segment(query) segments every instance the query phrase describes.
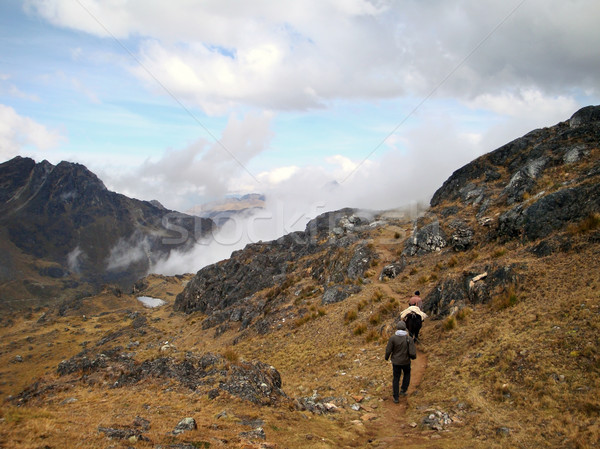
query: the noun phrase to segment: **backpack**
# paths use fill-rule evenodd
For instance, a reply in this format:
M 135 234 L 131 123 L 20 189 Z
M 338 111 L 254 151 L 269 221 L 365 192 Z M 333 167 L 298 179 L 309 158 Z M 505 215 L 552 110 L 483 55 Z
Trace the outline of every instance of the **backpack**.
M 415 360 L 417 356 L 416 352 L 416 348 L 414 344 L 411 347 L 410 342 L 410 338 L 407 334 L 406 338 L 408 354 L 410 358 L 411 359 Z

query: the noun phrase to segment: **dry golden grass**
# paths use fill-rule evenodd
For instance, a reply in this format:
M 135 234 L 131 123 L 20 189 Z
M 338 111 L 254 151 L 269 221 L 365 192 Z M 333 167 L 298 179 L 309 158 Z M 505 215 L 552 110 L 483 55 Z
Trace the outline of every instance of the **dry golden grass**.
M 223 394 L 213 401 L 171 382 L 152 380 L 124 388 L 77 383 L 20 407 L 5 401 L 0 422 L 0 447 L 79 447 L 104 448 L 110 445 L 143 447 L 167 446 L 181 441 L 208 442 L 213 447 L 244 447 L 240 432 L 251 430 L 242 423 L 249 419 L 263 419 L 267 441 L 280 447 L 391 447 L 424 448 L 594 447 L 599 440 L 600 384 L 599 351 L 600 309 L 597 248 L 583 243 L 574 251 L 540 259 L 532 258 L 525 247 L 503 247 L 502 263 L 526 263 L 525 280 L 493 298 L 492 302 L 458 309 L 449 328 L 445 320 L 427 320 L 421 333 L 420 355 L 414 367 L 423 370 L 421 383 L 414 384 L 406 404 L 394 409 L 390 399 L 391 368 L 382 360 L 388 328 L 406 304 L 422 273 L 435 273 L 442 278 L 498 259 L 495 245 L 478 247 L 477 254 L 445 252 L 420 257 L 409 274 L 384 283 L 373 278 L 360 293 L 336 304 L 321 307 L 311 285 L 304 287 L 301 300 L 293 295 L 283 307 L 303 307 L 308 311 L 300 323 L 291 319 L 264 336 L 250 334 L 234 346 L 237 329 L 230 329 L 215 339 L 214 329 L 202 330 L 203 314 L 182 315 L 171 312 L 174 295 L 183 288 L 184 279 L 151 278 L 152 295 L 168 300 L 168 305 L 157 309 L 142 309 L 133 297 L 115 298 L 106 293 L 94 299 L 105 313 L 59 317 L 51 314 L 45 324 L 36 323 L 43 310 L 37 310 L 27 317 L 14 315 L 13 322 L 0 329 L 1 397 L 15 394 L 39 378 L 53 381 L 58 363 L 129 324 L 126 308 L 147 316 L 150 329 L 143 335 L 126 331 L 105 346 L 125 346 L 136 340 L 136 360 L 157 357 L 165 340 L 176 347 L 168 355 L 182 358 L 186 351 L 221 353 L 232 364 L 240 360 L 260 360 L 276 367 L 281 374 L 284 392 L 291 398 L 312 396 L 315 391 L 322 398 L 338 398 L 341 411 L 324 417 L 296 410 L 288 404 L 277 407 L 259 407 Z M 150 421 L 149 443 L 109 441 L 97 426 L 129 426 L 138 415 Z M 444 432 L 434 432 L 419 425 L 430 410 L 444 410 L 456 421 Z M 187 416 L 195 417 L 200 429 L 178 436 L 169 435 L 179 420 Z M 424 298 L 436 284 L 430 278 L 420 285 Z M 365 409 L 357 412 L 349 407 L 361 395 Z M 360 417 L 372 412 L 378 419 L 363 422 Z

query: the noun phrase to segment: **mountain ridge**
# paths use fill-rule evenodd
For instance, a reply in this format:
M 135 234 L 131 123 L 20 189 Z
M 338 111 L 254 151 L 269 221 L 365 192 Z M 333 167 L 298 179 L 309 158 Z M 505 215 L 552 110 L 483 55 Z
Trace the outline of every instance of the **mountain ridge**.
M 48 296 L 56 295 L 67 285 L 80 284 L 85 291 L 97 291 L 104 283 L 113 283 L 127 289 L 137 280 L 148 272 L 148 268 L 160 258 L 166 257 L 175 249 L 184 250 L 209 233 L 215 225 L 210 219 L 195 217 L 162 208 L 153 203 L 129 198 L 121 194 L 109 191 L 101 180 L 84 166 L 64 161 L 54 166 L 47 161 L 37 163 L 29 158 L 17 157 L 0 165 L 1 194 L 0 199 L 0 227 L 6 231 L 5 238 L 18 249 L 11 254 L 11 258 L 32 257 L 53 267 L 54 276 L 46 276 L 37 269 L 29 270 L 29 276 L 39 275 L 35 282 L 42 285 L 48 284 Z M 13 289 L 15 296 L 28 297 L 27 283 L 22 288 Z M 16 276 L 5 280 L 13 285 L 24 280 Z

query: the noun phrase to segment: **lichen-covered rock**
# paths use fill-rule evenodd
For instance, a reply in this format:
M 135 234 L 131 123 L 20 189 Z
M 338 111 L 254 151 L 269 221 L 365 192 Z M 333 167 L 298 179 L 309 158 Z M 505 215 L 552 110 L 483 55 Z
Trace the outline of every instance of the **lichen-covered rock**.
M 394 263 L 384 266 L 378 280 L 382 281 L 387 278 L 389 279 L 393 279 L 401 273 L 404 269 L 406 265 L 404 258 L 403 258 L 398 262 Z
M 550 160 L 549 158 L 544 156 L 534 160 L 529 161 L 514 174 L 501 194 L 506 196 L 508 205 L 521 201 L 524 194 L 530 192 L 536 184 L 536 180 L 541 174 L 544 169 L 548 164 Z
M 435 221 L 426 225 L 415 231 L 405 244 L 405 247 L 402 254 L 407 256 L 411 256 L 440 251 L 443 248 L 447 245 L 447 238 L 439 222 Z
M 188 431 L 196 430 L 198 427 L 196 422 L 194 418 L 188 417 L 181 419 L 172 432 L 172 434 L 177 435 L 185 432 Z
M 473 242 L 474 231 L 467 224 L 461 220 L 453 220 L 449 223 L 449 227 L 453 230 L 450 239 L 450 245 L 454 250 L 459 251 L 466 251 L 472 246 Z

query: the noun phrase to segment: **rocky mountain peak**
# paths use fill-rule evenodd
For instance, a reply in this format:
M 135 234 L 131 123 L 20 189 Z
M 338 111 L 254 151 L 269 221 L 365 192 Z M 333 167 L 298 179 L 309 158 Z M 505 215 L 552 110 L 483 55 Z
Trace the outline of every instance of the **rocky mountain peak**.
M 0 235 L 9 253 L 0 266 L 0 271 L 8 273 L 4 281 L 11 282 L 11 295 L 26 296 L 31 294 L 27 286 L 46 284 L 31 279 L 51 272 L 55 288 L 36 288 L 36 294 L 57 295 L 67 286 L 78 286 L 82 281 L 97 290 L 103 283 L 112 282 L 127 287 L 146 274 L 152 263 L 168 255 L 172 250 L 189 248 L 214 227 L 212 220 L 179 213 L 149 202 L 132 199 L 108 190 L 102 181 L 83 165 L 64 161 L 55 166 L 46 161 L 38 163 L 28 158 L 17 157 L 0 165 Z M 13 266 L 16 260 L 23 260 L 28 257 L 44 260 L 42 269 L 19 276 Z M 15 281 L 25 283 L 14 293 Z

